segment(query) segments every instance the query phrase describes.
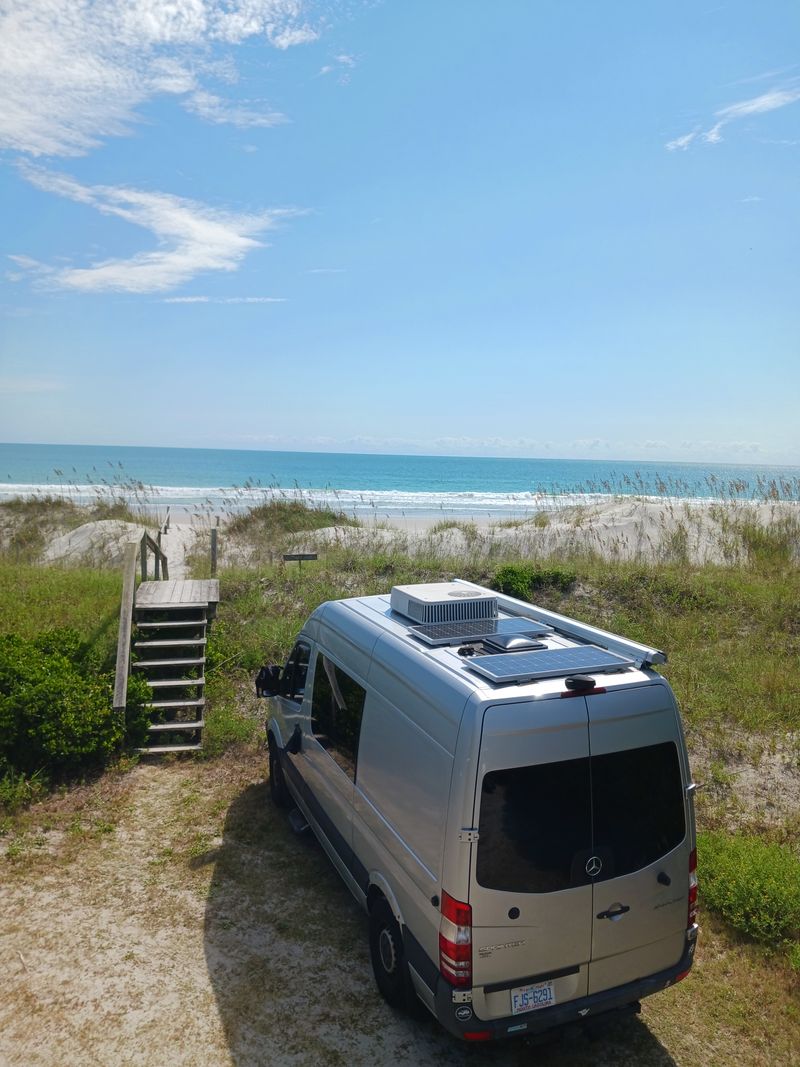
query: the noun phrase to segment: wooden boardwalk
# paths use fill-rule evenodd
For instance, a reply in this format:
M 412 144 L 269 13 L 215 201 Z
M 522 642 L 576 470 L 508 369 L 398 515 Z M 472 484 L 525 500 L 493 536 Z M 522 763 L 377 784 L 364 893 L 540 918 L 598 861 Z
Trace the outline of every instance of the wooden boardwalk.
M 219 599 L 219 583 L 217 579 L 208 580 L 180 580 L 146 581 L 141 583 L 136 592 L 135 603 L 137 609 L 153 609 L 167 607 L 185 607 L 189 605 L 201 605 L 209 608 L 209 613 L 213 615 Z
M 149 732 L 151 744 L 139 751 L 153 754 L 198 750 L 201 746 L 201 734 L 204 726 L 205 692 L 204 670 L 208 628 L 215 614 L 219 596 L 219 580 L 168 580 L 143 581 L 136 591 L 134 612 L 136 629 L 132 645 L 138 658 L 132 665 L 150 684 L 154 697 L 148 705 L 151 717 Z

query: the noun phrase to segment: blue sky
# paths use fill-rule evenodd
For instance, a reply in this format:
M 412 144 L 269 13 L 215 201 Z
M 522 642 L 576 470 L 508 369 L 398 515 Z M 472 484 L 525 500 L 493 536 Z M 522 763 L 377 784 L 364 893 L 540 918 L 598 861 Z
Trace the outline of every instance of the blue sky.
M 0 174 L 4 211 L 0 281 L 0 440 L 245 448 L 800 463 L 800 315 L 797 220 L 800 203 L 800 10 L 794 2 L 649 4 L 456 0 L 341 0 L 102 0 L 5 0 L 0 17 Z

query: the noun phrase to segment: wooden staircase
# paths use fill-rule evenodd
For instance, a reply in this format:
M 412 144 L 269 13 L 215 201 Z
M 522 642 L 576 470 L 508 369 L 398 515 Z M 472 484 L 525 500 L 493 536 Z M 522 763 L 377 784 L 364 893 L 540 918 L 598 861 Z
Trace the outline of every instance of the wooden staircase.
M 138 751 L 148 754 L 195 751 L 201 749 L 205 704 L 205 654 L 208 629 L 216 612 L 219 595 L 218 580 L 143 581 L 136 591 L 134 611 L 135 630 L 131 644 L 136 657 L 131 666 L 148 681 L 154 696 L 149 705 L 151 719 L 148 744 Z

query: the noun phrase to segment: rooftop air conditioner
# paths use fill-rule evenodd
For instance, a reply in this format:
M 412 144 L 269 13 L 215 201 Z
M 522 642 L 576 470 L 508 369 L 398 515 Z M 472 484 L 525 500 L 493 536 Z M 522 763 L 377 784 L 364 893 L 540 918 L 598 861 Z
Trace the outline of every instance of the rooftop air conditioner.
M 391 594 L 391 607 L 393 611 L 417 623 L 428 624 L 495 619 L 498 614 L 497 598 L 488 592 L 470 589 L 455 583 L 432 583 L 392 587 Z

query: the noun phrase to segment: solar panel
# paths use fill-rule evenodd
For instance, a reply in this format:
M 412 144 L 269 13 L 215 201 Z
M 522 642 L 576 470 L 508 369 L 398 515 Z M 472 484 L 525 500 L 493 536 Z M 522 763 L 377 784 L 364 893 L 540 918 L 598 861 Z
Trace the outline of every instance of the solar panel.
M 592 645 L 540 651 L 512 653 L 475 657 L 466 663 L 468 669 L 475 671 L 495 682 L 505 683 L 554 677 L 574 673 L 598 673 L 616 670 L 634 665 L 632 660 Z
M 476 641 L 502 634 L 521 634 L 532 637 L 553 632 L 553 628 L 546 624 L 527 619 L 517 618 L 497 619 L 455 622 L 413 626 L 408 629 L 410 633 L 431 646 L 450 645 L 460 644 L 466 641 Z

